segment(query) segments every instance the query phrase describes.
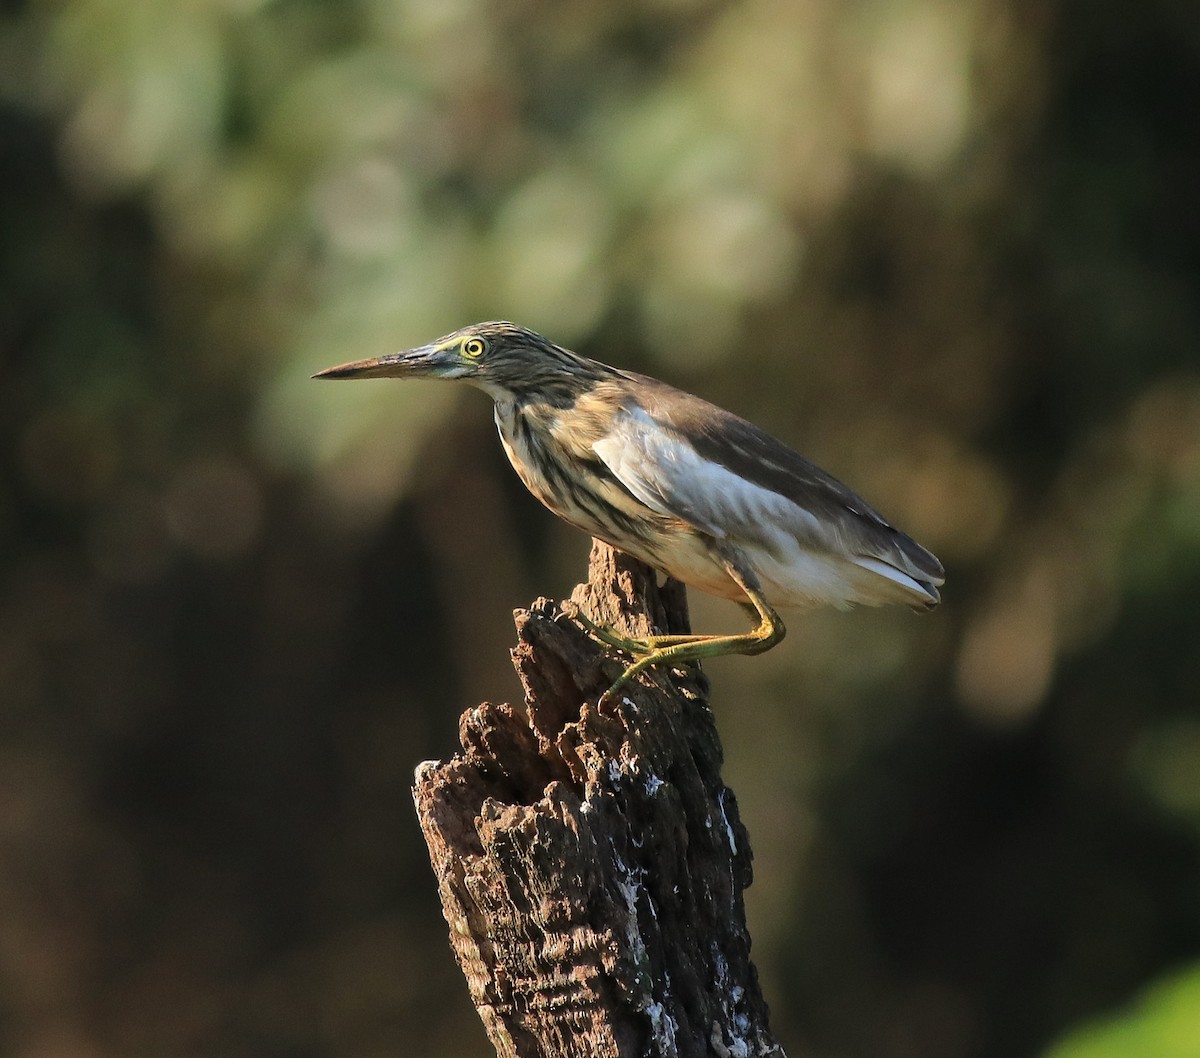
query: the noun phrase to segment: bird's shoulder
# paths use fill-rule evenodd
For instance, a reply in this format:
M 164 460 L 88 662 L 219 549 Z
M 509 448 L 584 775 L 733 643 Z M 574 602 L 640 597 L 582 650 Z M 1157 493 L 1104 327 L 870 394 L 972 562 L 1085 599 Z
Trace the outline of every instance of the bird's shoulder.
M 565 408 L 549 404 L 528 403 L 524 409 L 525 416 L 542 432 L 551 438 L 567 454 L 576 458 L 594 459 L 593 448 L 596 442 L 611 434 L 615 418 L 622 410 L 623 400 L 612 392 L 608 383 L 601 383 L 578 395 L 570 405 Z

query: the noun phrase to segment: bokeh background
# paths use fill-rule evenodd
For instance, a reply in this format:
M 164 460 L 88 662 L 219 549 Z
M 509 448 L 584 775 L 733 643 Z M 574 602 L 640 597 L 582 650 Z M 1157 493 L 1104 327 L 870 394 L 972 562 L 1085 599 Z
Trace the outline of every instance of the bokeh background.
M 478 318 L 512 318 L 597 358 L 664 377 L 747 415 L 844 478 L 946 561 L 945 605 L 932 616 L 870 611 L 792 617 L 788 641 L 767 656 L 711 663 L 715 708 L 757 863 L 747 907 L 775 1026 L 793 1058 L 1196 1058 L 1200 1050 L 1200 26 L 1193 0 L 608 0 L 604 3 L 350 0 L 5 0 L 0 13 L 0 1051 L 15 1058 L 467 1056 L 491 1053 L 451 958 L 407 788 L 419 760 L 452 754 L 460 709 L 520 694 L 507 659 L 513 607 L 567 591 L 584 574 L 588 541 L 536 507 L 504 461 L 483 395 L 433 383 L 310 383 L 314 369 L 421 343 Z M 693 595 L 693 621 L 704 629 L 741 627 L 736 609 Z

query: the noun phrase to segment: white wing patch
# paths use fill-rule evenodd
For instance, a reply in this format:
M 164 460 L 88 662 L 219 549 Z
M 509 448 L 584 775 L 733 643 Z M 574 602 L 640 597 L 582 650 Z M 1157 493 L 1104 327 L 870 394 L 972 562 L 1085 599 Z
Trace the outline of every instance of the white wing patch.
M 813 515 L 782 495 L 745 480 L 721 465 L 704 459 L 684 440 L 660 428 L 639 408 L 619 413 L 610 432 L 591 446 L 616 477 L 642 502 L 660 514 L 683 519 L 710 536 L 721 539 L 731 536 L 789 547 L 799 538 L 811 539 L 820 535 L 820 524 Z

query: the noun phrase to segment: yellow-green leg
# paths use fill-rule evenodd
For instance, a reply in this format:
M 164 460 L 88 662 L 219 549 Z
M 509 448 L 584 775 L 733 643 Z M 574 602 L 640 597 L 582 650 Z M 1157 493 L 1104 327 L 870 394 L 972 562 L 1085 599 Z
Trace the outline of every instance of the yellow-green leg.
M 598 625 L 577 609 L 570 615 L 596 638 L 607 645 L 638 657 L 603 696 L 610 696 L 645 669 L 662 664 L 677 664 L 731 654 L 753 655 L 765 652 L 783 639 L 786 631 L 783 621 L 754 584 L 730 564 L 727 571 L 742 588 L 759 619 L 758 626 L 746 633 L 721 635 L 701 634 L 651 636 L 642 638 L 626 637 L 605 626 Z

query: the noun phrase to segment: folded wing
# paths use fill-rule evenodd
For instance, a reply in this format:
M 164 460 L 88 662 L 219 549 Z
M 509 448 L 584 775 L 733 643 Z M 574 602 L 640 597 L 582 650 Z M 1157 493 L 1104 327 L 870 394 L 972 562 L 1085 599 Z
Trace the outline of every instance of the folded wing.
M 591 445 L 601 460 L 637 499 L 662 515 L 678 518 L 718 540 L 727 539 L 784 554 L 797 543 L 805 552 L 852 563 L 903 588 L 906 602 L 927 608 L 937 604 L 945 571 L 934 555 L 888 523 L 852 490 L 756 426 L 699 398 L 638 375 L 641 404 L 628 403 L 605 434 Z

